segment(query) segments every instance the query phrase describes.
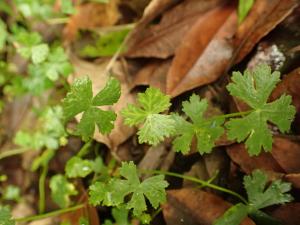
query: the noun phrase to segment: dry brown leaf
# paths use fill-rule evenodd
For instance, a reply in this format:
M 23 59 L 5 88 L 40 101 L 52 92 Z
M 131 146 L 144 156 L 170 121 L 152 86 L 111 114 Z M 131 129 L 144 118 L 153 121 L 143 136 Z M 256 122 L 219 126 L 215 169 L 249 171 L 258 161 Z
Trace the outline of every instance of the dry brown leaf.
M 167 76 L 167 93 L 176 96 L 187 90 L 212 82 L 218 78 L 226 68 L 228 62 L 232 55 L 232 50 L 230 40 L 235 32 L 236 26 L 235 5 L 224 5 L 216 8 L 199 17 L 197 21 L 183 39 L 181 44 L 176 51 L 175 56 Z
M 288 182 L 292 183 L 293 187 L 299 189 L 300 189 L 300 173 L 296 173 L 298 174 L 287 174 L 284 176 L 284 180 Z
M 154 170 L 159 168 L 159 167 L 162 163 L 168 152 L 167 153 L 167 149 L 164 143 L 163 143 L 156 146 L 151 146 L 147 151 L 142 160 L 139 162 L 138 167 L 141 170 Z M 146 177 L 148 176 L 143 176 Z
M 163 212 L 165 220 L 168 225 L 211 225 L 218 217 L 222 216 L 227 209 L 232 205 L 219 197 L 211 193 L 205 192 L 198 189 L 188 188 L 183 188 L 179 190 L 174 190 L 168 191 L 167 196 L 167 203 L 163 207 Z M 255 223 L 250 219 L 246 217 L 240 225 L 255 225 Z
M 146 24 L 150 22 L 163 12 L 169 7 L 179 2 L 179 0 L 152 0 L 146 8 L 145 8 L 143 16 L 139 22 L 138 26 L 141 26 L 142 24 Z
M 137 72 L 132 83 L 133 87 L 139 85 L 148 85 L 157 88 L 159 88 L 161 91 L 166 92 L 166 75 L 169 68 L 171 64 L 171 59 L 166 59 L 168 60 L 155 60 L 149 63 Z
M 277 162 L 272 156 L 270 153 L 263 152 L 258 156 L 256 156 L 250 157 L 246 149 L 244 144 L 235 144 L 228 147 L 227 148 L 227 152 L 230 157 L 232 161 L 239 165 L 244 172 L 248 174 L 252 172 L 252 171 L 256 169 L 260 169 L 268 171 L 272 171 L 281 173 L 285 172 L 283 170 Z
M 133 95 L 129 92 L 128 84 L 125 77 L 125 73 L 122 71 L 120 63 L 116 62 L 113 69 L 114 75 L 121 83 L 121 96 L 118 102 L 111 107 L 102 107 L 105 109 L 111 109 L 117 113 L 117 118 L 115 122 L 115 127 L 109 135 L 103 135 L 98 132 L 99 131 L 95 132 L 94 138 L 98 141 L 106 144 L 110 149 L 114 150 L 129 137 L 134 133 L 134 129 L 128 126 L 124 125 L 123 120 L 120 114 L 121 109 L 122 109 L 129 103 L 133 103 L 134 99 Z M 75 70 L 74 75 L 70 77 L 69 82 L 71 83 L 76 78 L 84 76 L 89 76 L 92 81 L 93 85 L 93 93 L 95 93 L 102 89 L 105 85 L 108 77 L 104 72 L 108 63 L 108 60 L 104 60 L 102 63 L 98 64 L 94 63 L 90 63 L 73 57 L 71 61 L 73 65 Z M 81 116 L 77 116 L 76 119 L 79 120 Z
M 296 142 L 294 142 L 286 138 L 282 138 L 276 137 L 274 140 L 272 151 L 271 153 L 273 157 L 278 163 L 281 167 L 286 173 L 300 173 L 300 144 Z
M 294 203 L 288 203 L 284 205 L 282 205 L 272 212 L 272 216 L 277 219 L 283 222 L 282 223 L 282 224 L 287 225 L 296 225 L 300 224 L 300 203 L 296 202 Z
M 267 34 L 277 25 L 287 17 L 293 10 L 297 5 L 300 2 L 296 0 L 260 0 L 255 2 L 249 14 L 244 21 L 239 27 L 234 40 L 235 51 L 234 55 L 232 62 L 238 63 L 248 54 L 259 40 Z
M 111 26 L 115 24 L 118 20 L 120 16 L 118 9 L 118 4 L 119 0 L 110 0 L 108 4 L 93 3 L 93 2 L 80 5 L 76 7 L 76 13 L 70 17 L 68 22 L 64 30 L 64 39 L 67 41 L 74 41 L 74 40 L 79 29 L 91 29 L 99 27 L 107 26 Z
M 176 49 L 181 42 L 184 35 L 190 28 L 193 23 L 197 20 L 198 16 L 206 12 L 216 6 L 221 0 L 203 1 L 205 0 L 191 0 L 189 1 L 185 1 L 178 5 L 172 8 L 163 14 L 161 21 L 157 24 L 150 24 L 137 27 L 133 32 L 129 39 L 127 46 L 127 51 L 126 56 L 131 57 L 150 57 L 161 58 L 165 59 L 173 55 Z

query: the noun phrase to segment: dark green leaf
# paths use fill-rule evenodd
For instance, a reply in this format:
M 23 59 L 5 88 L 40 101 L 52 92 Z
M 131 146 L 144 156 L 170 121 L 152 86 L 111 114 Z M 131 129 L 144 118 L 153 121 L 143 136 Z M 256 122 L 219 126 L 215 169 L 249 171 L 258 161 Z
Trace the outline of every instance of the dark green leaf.
M 257 210 L 273 205 L 278 204 L 282 204 L 293 200 L 292 195 L 285 193 L 291 190 L 291 184 L 284 182 L 280 180 L 273 181 L 270 186 L 266 187 L 267 183 L 267 177 L 262 171 L 256 170 L 250 175 L 244 177 L 244 185 L 247 192 L 250 206 Z
M 226 124 L 228 131 L 228 139 L 235 139 L 239 142 L 246 140 L 246 145 L 249 150 L 249 155 L 258 155 L 261 151 L 262 147 L 266 151 L 271 150 L 272 144 L 272 135 L 270 130 L 269 130 L 267 122 L 270 122 L 278 126 L 279 130 L 282 132 L 288 131 L 295 114 L 295 107 L 291 103 L 291 97 L 284 95 L 278 99 L 270 103 L 266 103 L 270 94 L 279 81 L 279 73 L 277 72 L 271 73 L 271 69 L 266 65 L 262 65 L 254 69 L 252 73 L 246 69 L 244 76 L 239 72 L 235 72 L 232 77 L 233 83 L 230 83 L 227 87 L 231 94 L 247 103 L 253 110 L 246 116 L 242 118 L 234 118 L 229 120 Z
M 197 137 L 197 148 L 200 154 L 209 153 L 212 149 L 216 140 L 224 133 L 224 129 L 220 126 L 224 123 L 224 119 L 220 119 L 208 120 L 203 117 L 203 115 L 207 108 L 208 104 L 206 100 L 200 100 L 199 96 L 193 94 L 190 98 L 190 101 L 183 102 L 183 110 L 187 116 L 191 119 L 191 123 L 178 116 L 174 116 L 176 123 L 176 130 L 178 135 L 173 142 L 173 146 L 175 150 L 180 152 L 185 153 L 189 152 L 191 144 L 193 137 Z
M 69 120 L 79 113 L 83 112 L 82 117 L 78 125 L 76 133 L 82 136 L 85 141 L 94 135 L 95 123 L 102 134 L 108 134 L 112 130 L 114 126 L 114 122 L 116 118 L 116 114 L 112 111 L 105 111 L 98 108 L 97 106 L 100 106 L 108 104 L 110 105 L 116 102 L 120 95 L 120 85 L 118 81 L 114 78 L 110 78 L 105 87 L 93 98 L 92 88 L 92 84 L 89 78 L 85 77 L 85 78 L 75 80 L 71 88 L 71 90 L 63 101 L 64 114 L 67 122 Z

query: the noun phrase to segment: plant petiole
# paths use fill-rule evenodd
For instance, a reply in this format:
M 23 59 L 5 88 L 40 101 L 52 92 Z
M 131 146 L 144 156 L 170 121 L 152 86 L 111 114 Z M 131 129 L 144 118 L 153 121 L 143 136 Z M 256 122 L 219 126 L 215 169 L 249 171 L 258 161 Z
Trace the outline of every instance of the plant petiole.
M 255 110 L 249 110 L 247 111 L 242 112 L 238 112 L 227 114 L 226 114 L 215 116 L 212 117 L 207 119 L 207 120 L 211 121 L 219 119 L 225 119 L 234 117 L 243 116 L 248 114 L 254 111 Z
M 212 184 L 210 182 L 195 178 L 195 177 L 188 176 L 172 172 L 163 171 L 157 170 L 143 170 L 138 172 L 145 173 L 162 174 L 164 175 L 176 177 L 191 181 L 201 185 L 203 187 L 207 187 L 223 192 L 231 195 L 236 197 L 242 201 L 243 203 L 248 204 L 248 202 L 244 197 L 237 193 L 228 189 Z
M 0 160 L 1 160 L 5 158 L 17 155 L 22 154 L 26 152 L 31 150 L 32 149 L 28 149 L 27 147 L 25 148 L 20 148 L 8 150 L 6 150 L 0 154 Z

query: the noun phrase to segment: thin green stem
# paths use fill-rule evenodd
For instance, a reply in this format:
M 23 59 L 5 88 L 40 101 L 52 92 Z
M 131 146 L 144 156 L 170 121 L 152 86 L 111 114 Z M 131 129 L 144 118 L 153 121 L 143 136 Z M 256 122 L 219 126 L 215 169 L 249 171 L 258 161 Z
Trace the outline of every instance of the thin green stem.
M 87 142 L 83 145 L 83 146 L 79 151 L 77 154 L 78 157 L 83 157 L 87 154 L 92 143 L 92 140 L 91 140 Z
M 162 210 L 162 208 L 160 207 L 152 214 L 151 219 L 152 221 Z
M 64 17 L 60 18 L 56 18 L 48 19 L 46 22 L 52 25 L 59 24 L 63 24 L 68 23 L 69 19 L 69 17 Z
M 26 217 L 13 219 L 17 222 L 28 222 L 32 221 L 39 220 L 46 218 L 57 216 L 65 213 L 74 211 L 82 208 L 85 207 L 85 204 L 81 204 L 71 207 L 58 210 L 43 214 Z
M 146 173 L 161 174 L 176 177 L 191 181 L 201 185 L 204 187 L 208 187 L 225 193 L 229 194 L 236 197 L 242 201 L 244 203 L 248 204 L 247 200 L 244 197 L 237 193 L 228 189 L 215 185 L 203 180 L 198 179 L 194 177 L 183 175 L 177 173 L 165 171 L 153 170 L 149 170 L 145 171 L 139 171 L 142 173 Z
M 46 178 L 48 171 L 48 166 L 47 164 L 42 166 L 42 170 L 41 174 L 39 178 L 39 212 L 40 214 L 44 213 L 45 209 L 45 184 Z
M 25 148 L 20 148 L 8 150 L 6 150 L 0 154 L 0 160 L 5 158 L 17 155 L 22 154 L 26 152 L 32 150 L 27 148 L 23 147 Z
M 249 110 L 247 111 L 241 112 L 237 112 L 233 113 L 220 115 L 218 116 L 214 116 L 210 118 L 206 119 L 209 120 L 224 119 L 230 118 L 232 117 L 236 117 L 246 115 L 254 111 L 255 110 Z
M 112 32 L 121 31 L 126 29 L 130 30 L 134 28 L 136 24 L 137 23 L 131 23 L 129 24 L 125 24 L 112 26 L 97 28 L 96 28 L 92 30 L 101 35 Z

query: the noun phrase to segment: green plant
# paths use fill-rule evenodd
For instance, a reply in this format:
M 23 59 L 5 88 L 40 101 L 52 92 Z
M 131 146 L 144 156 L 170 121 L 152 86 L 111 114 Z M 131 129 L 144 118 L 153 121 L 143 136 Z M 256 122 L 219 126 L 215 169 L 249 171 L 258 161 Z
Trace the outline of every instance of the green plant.
M 238 11 L 238 21 L 240 25 L 244 20 L 251 9 L 253 5 L 255 0 L 239 0 Z
M 291 190 L 291 184 L 277 180 L 273 181 L 268 187 L 267 184 L 267 176 L 261 171 L 257 170 L 252 173 L 252 175 L 246 176 L 244 178 L 244 184 L 248 197 L 248 201 L 243 203 L 239 203 L 233 206 L 225 212 L 225 214 L 214 222 L 214 225 L 223 225 L 227 224 L 234 225 L 239 225 L 244 218 L 248 215 L 256 221 L 259 222 L 263 220 L 271 222 L 276 222 L 275 220 L 260 210 L 266 207 L 277 204 L 283 204 L 292 201 L 293 199 L 291 195 L 286 193 Z
M 140 143 L 157 144 L 166 137 L 175 136 L 173 143 L 175 151 L 179 151 L 183 153 L 189 153 L 191 142 L 194 136 L 197 138 L 197 148 L 200 154 L 211 152 L 216 140 L 226 131 L 229 139 L 239 142 L 245 141 L 246 146 L 250 155 L 258 155 L 262 150 L 266 151 L 270 151 L 272 147 L 272 134 L 268 126 L 268 122 L 278 127 L 281 132 L 287 132 L 295 115 L 295 108 L 291 103 L 291 97 L 287 95 L 283 95 L 278 99 L 272 102 L 267 102 L 272 91 L 280 80 L 278 72 L 271 73 L 271 68 L 266 65 L 260 65 L 251 72 L 246 70 L 243 76 L 240 72 L 234 72 L 232 78 L 232 82 L 226 86 L 230 94 L 246 103 L 250 108 L 248 111 L 222 115 L 209 118 L 204 118 L 204 114 L 207 108 L 207 102 L 205 99 L 201 100 L 198 96 L 192 95 L 188 101 L 183 102 L 183 111 L 190 119 L 190 121 L 176 114 L 172 115 L 158 114 L 161 112 L 168 110 L 171 104 L 168 96 L 165 95 L 156 89 L 148 88 L 145 93 L 138 95 L 138 102 L 143 108 L 138 107 L 134 105 L 128 105 L 122 112 L 126 124 L 131 125 L 141 125 L 138 134 Z
M 22 201 L 21 188 L 13 185 L 2 185 L 0 191 L 0 225 L 13 225 L 17 222 L 27 222 L 58 215 L 84 208 L 87 204 L 110 207 L 114 221 L 106 220 L 104 224 L 129 224 L 132 218 L 138 219 L 141 223 L 149 223 L 160 211 L 160 205 L 166 201 L 166 189 L 169 183 L 164 180 L 165 176 L 171 176 L 192 181 L 201 186 L 220 191 L 233 196 L 241 201 L 230 209 L 214 223 L 218 225 L 237 224 L 248 215 L 255 220 L 262 219 L 272 221 L 261 209 L 274 204 L 280 204 L 291 201 L 292 197 L 287 193 L 291 188 L 289 184 L 278 180 L 267 186 L 267 177 L 260 170 L 244 178 L 244 185 L 248 195 L 248 200 L 238 193 L 211 183 L 212 179 L 206 181 L 176 173 L 160 171 L 139 171 L 133 162 L 118 163 L 112 159 L 107 166 L 98 151 L 92 151 L 92 139 L 97 128 L 101 134 L 108 134 L 112 131 L 117 114 L 112 110 L 107 110 L 101 107 L 110 107 L 118 101 L 121 93 L 120 82 L 111 76 L 104 88 L 97 93 L 93 93 L 91 80 L 87 77 L 75 80 L 61 105 L 42 95 L 47 91 L 51 95 L 54 87 L 66 87 L 66 78 L 74 71 L 67 55 L 59 40 L 50 41 L 32 28 L 33 23 L 40 22 L 48 24 L 66 22 L 69 14 L 74 14 L 76 10 L 71 0 L 62 1 L 59 10 L 53 10 L 54 0 L 15 0 L 0 2 L 1 19 L 0 25 L 0 84 L 3 96 L 0 103 L 1 111 L 5 104 L 17 97 L 30 96 L 30 105 L 37 119 L 31 129 L 19 129 L 14 136 L 14 143 L 19 147 L 0 153 L 0 159 L 34 150 L 36 154 L 30 169 L 39 174 L 38 187 L 39 196 L 38 206 L 39 214 L 22 218 L 12 218 L 8 203 Z M 207 118 L 206 113 L 209 103 L 195 94 L 182 103 L 182 114 L 169 113 L 172 99 L 157 89 L 150 87 L 143 93 L 138 93 L 137 104 L 129 104 L 122 112 L 124 123 L 130 126 L 138 126 L 138 142 L 155 145 L 167 139 L 173 139 L 173 149 L 186 155 L 190 150 L 194 138 L 197 142 L 197 148 L 200 154 L 211 153 L 217 140 L 226 133 L 229 139 L 245 142 L 250 155 L 258 155 L 262 150 L 270 151 L 272 146 L 272 134 L 269 127 L 275 125 L 283 132 L 288 132 L 296 110 L 291 104 L 291 97 L 284 95 L 272 102 L 267 102 L 270 94 L 279 80 L 279 72 L 272 73 L 269 67 L 262 65 L 251 72 L 245 71 L 244 75 L 238 72 L 233 73 L 232 82 L 226 87 L 232 96 L 240 99 L 249 106 L 249 110 Z M 114 32 L 103 32 L 93 45 L 87 45 L 81 52 L 84 56 L 93 57 L 114 55 L 124 49 L 124 39 L 133 25 L 116 26 Z M 68 141 L 68 136 L 79 136 L 86 142 L 77 154 L 71 157 L 66 163 L 64 172 L 48 174 L 49 163 Z M 74 197 L 80 194 L 77 179 L 83 179 L 88 187 L 88 203 L 77 204 Z M 52 200 L 60 209 L 45 213 L 46 178 L 50 176 L 49 185 Z M 243 21 L 254 1 L 240 1 L 239 10 L 239 22 Z M 67 123 L 81 114 L 81 118 L 75 130 L 65 128 Z M 21 57 L 25 65 L 21 67 L 10 58 Z M 140 172 L 154 175 L 145 179 L 141 179 Z M 88 224 L 88 220 L 82 216 L 79 224 Z M 0 182 L 5 182 L 8 176 L 1 174 Z M 109 0 L 94 0 L 94 2 L 107 3 Z M 8 22 L 6 18 L 13 14 L 13 20 Z M 70 224 L 68 220 L 61 224 Z M 67 92 L 68 87 L 61 91 Z

